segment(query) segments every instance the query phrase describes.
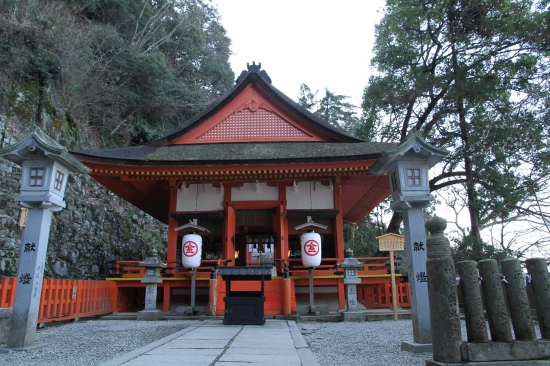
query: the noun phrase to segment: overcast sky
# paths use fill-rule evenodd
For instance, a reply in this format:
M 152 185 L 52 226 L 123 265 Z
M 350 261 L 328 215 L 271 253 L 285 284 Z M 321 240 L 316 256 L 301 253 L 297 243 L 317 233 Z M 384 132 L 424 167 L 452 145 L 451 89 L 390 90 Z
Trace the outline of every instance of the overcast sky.
M 319 89 L 319 96 L 323 95 L 325 87 L 338 94 L 350 96 L 349 102 L 359 105 L 371 71 L 370 66 L 371 51 L 374 44 L 374 26 L 381 19 L 384 0 L 340 0 L 336 1 L 320 0 L 212 0 L 217 4 L 222 24 L 232 42 L 231 48 L 234 54 L 230 58 L 231 66 L 237 77 L 245 68 L 247 63 L 260 62 L 272 80 L 272 84 L 288 96 L 297 101 L 300 84 L 305 83 L 314 91 Z

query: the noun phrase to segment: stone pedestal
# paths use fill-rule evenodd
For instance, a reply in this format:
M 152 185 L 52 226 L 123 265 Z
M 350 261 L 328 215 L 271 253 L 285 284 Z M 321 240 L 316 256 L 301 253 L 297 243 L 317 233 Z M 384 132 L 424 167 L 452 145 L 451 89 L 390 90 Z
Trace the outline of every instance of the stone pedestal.
M 162 279 L 158 278 L 157 281 L 151 281 L 152 279 L 148 280 L 152 282 L 147 282 L 146 286 L 145 309 L 141 311 L 137 312 L 137 320 L 149 320 L 153 321 L 156 320 L 160 320 L 164 314 L 162 310 L 156 310 L 157 288 L 157 284 L 162 283 Z
M 428 296 L 428 279 L 426 267 L 427 254 L 426 249 L 426 239 L 424 225 L 424 217 L 422 208 L 410 208 L 402 210 L 404 225 L 405 247 L 407 258 L 410 288 L 414 343 L 427 344 L 432 343 L 430 319 L 430 306 Z
M 140 321 L 154 321 L 161 320 L 164 313 L 162 310 L 143 310 L 138 312 L 137 313 L 137 317 L 136 319 Z
M 433 351 L 433 361 L 448 362 L 461 362 L 460 348 L 462 343 L 461 330 L 456 283 L 456 276 L 454 263 L 450 251 L 450 245 L 448 240 L 443 234 L 446 224 L 445 220 L 435 216 L 426 223 L 426 227 L 431 234 L 427 241 L 427 268 L 431 326 Z
M 550 339 L 550 278 L 548 270 L 548 266 L 545 258 L 532 258 L 526 260 L 527 271 L 531 277 L 531 281 L 530 285 L 532 290 L 536 311 L 537 317 L 542 338 Z
M 359 311 L 346 311 L 341 313 L 341 321 L 346 322 L 364 322 L 366 317 L 365 314 Z
M 12 308 L 0 308 L 0 344 L 1 344 L 5 343 L 7 339 L 10 321 L 11 314 L 12 312 Z
M 11 320 L 10 329 L 7 344 L 7 348 L 26 348 L 34 346 L 42 287 L 44 270 L 52 213 L 50 209 L 37 207 L 28 209 L 27 227 L 23 231 L 20 248 L 17 276 L 17 285 Z

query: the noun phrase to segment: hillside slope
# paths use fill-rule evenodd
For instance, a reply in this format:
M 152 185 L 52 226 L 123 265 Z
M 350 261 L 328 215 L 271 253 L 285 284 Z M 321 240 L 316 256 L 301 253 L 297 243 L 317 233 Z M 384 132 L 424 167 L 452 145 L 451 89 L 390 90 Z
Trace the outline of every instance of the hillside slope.
M 198 0 L 170 0 L 162 2 L 151 2 L 143 0 L 8 0 L 0 2 L 0 148 L 11 144 L 37 126 L 68 149 L 121 146 L 143 143 L 162 135 L 184 121 L 227 90 L 233 84 L 234 76 L 228 63 L 230 41 L 226 36 L 215 9 L 209 3 Z M 142 259 L 153 245 L 164 255 L 166 239 L 166 227 L 104 189 L 87 176 L 71 175 L 66 193 L 67 208 L 53 215 L 45 273 L 46 277 L 90 279 L 105 277 L 115 259 Z M 17 223 L 20 208 L 13 198 L 19 190 L 20 168 L 0 158 L 0 276 L 15 276 L 21 233 Z

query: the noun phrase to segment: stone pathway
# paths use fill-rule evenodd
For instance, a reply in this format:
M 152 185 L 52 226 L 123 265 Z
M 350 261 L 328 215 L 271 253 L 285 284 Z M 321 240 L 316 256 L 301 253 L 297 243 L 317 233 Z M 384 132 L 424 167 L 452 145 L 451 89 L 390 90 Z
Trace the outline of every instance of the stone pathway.
M 222 320 L 212 320 L 198 326 L 190 327 L 148 345 L 127 353 L 103 364 L 100 366 L 148 366 L 157 364 L 168 365 L 189 365 L 198 366 L 221 365 L 226 366 L 248 364 L 297 366 L 302 365 L 315 366 L 319 365 L 300 332 L 294 321 L 276 320 L 267 320 L 265 325 L 261 326 L 253 325 L 239 326 L 223 325 Z

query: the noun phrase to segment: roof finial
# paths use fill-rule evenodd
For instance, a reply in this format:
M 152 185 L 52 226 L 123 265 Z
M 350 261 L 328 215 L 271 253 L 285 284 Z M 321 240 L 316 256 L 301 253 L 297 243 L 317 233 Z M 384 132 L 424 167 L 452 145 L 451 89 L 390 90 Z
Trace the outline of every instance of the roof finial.
M 251 66 L 248 62 L 247 65 L 247 70 L 243 70 L 239 77 L 237 78 L 236 83 L 237 84 L 238 84 L 244 80 L 250 73 L 255 73 L 259 74 L 261 78 L 262 78 L 266 81 L 271 84 L 271 79 L 268 75 L 265 70 L 261 70 L 261 62 L 259 62 L 257 66 L 254 60 Z
M 258 65 L 255 64 L 255 61 L 253 61 L 251 66 L 248 62 L 247 64 L 247 68 L 249 72 L 255 72 L 259 73 L 261 69 L 261 63 L 260 61 Z

